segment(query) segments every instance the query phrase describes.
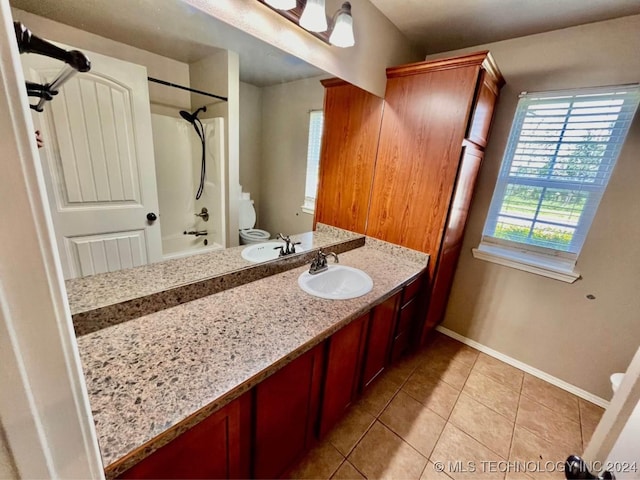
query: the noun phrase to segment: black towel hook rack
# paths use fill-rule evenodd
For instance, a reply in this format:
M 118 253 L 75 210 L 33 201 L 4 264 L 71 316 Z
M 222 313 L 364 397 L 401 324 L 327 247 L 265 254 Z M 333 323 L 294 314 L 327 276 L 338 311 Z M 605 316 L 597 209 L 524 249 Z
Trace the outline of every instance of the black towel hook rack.
M 88 58 L 81 52 L 77 50 L 66 50 L 55 45 L 35 35 L 20 22 L 14 22 L 14 28 L 19 51 L 21 54 L 26 53 L 32 53 L 42 55 L 62 61 L 65 65 L 53 81 L 44 85 L 27 81 L 26 85 L 28 96 L 41 98 L 36 105 L 29 105 L 35 111 L 42 112 L 45 103 L 52 100 L 61 86 L 78 72 L 88 72 L 91 68 L 91 64 Z

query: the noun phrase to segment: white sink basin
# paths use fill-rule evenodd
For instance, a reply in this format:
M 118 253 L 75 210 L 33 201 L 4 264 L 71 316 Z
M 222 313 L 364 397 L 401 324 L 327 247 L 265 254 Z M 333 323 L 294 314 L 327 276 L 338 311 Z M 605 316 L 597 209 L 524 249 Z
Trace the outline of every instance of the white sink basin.
M 340 265 L 329 265 L 328 270 L 324 272 L 312 275 L 305 271 L 298 279 L 298 284 L 303 291 L 317 297 L 328 299 L 351 299 L 364 295 L 372 290 L 373 286 L 373 282 L 369 275 L 358 269 L 351 267 Z
M 241 253 L 242 258 L 251 262 L 257 263 L 277 259 L 280 252 L 277 248 L 286 244 L 284 242 L 276 241 L 272 242 L 268 242 L 250 245 L 243 249 Z M 306 251 L 300 245 L 296 245 L 295 248 L 296 253 Z

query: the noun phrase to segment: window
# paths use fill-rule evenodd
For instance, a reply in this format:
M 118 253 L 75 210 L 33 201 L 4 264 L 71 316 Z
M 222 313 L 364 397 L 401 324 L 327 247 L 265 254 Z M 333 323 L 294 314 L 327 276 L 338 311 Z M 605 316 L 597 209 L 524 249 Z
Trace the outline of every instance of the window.
M 480 247 L 474 250 L 474 256 L 571 282 L 580 277 L 573 269 L 623 144 L 640 99 L 640 88 L 635 86 L 593 88 L 558 92 L 530 93 L 521 94 L 486 222 Z
M 308 148 L 307 157 L 307 166 L 304 203 L 301 209 L 306 213 L 314 214 L 315 209 L 315 204 L 317 192 L 319 169 L 319 165 L 321 142 L 322 137 L 324 116 L 322 110 L 314 110 L 310 112 Z

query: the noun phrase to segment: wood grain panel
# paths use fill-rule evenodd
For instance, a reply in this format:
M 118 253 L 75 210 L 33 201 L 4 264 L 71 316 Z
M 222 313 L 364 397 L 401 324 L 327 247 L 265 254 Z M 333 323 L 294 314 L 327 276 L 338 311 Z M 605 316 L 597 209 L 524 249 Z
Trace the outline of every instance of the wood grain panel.
M 365 357 L 363 369 L 362 381 L 361 381 L 363 388 L 370 384 L 384 369 L 388 365 L 390 357 L 390 350 L 395 330 L 398 309 L 401 293 L 399 292 L 381 304 L 375 307 L 371 318 L 367 337 Z
M 492 121 L 493 115 L 499 92 L 497 87 L 493 80 L 487 72 L 483 70 L 479 84 L 478 92 L 471 120 L 469 124 L 469 131 L 467 135 L 468 140 L 482 147 L 486 147 Z
M 248 396 L 243 396 L 214 413 L 198 424 L 149 456 L 124 473 L 118 478 L 133 479 L 213 479 L 246 478 L 249 472 L 247 467 L 248 457 L 248 443 L 242 436 L 247 436 L 246 425 L 242 424 L 248 420 L 247 412 L 249 409 Z
M 467 220 L 477 178 L 483 157 L 483 151 L 470 145 L 465 147 L 456 184 L 455 191 L 438 262 L 437 268 L 434 275 L 430 302 L 423 331 L 422 338 L 426 340 L 426 336 L 430 330 L 442 321 L 445 311 L 462 245 Z
M 367 228 L 367 235 L 437 256 L 444 229 L 461 153 L 463 141 L 474 97 L 480 65 L 472 65 L 460 68 L 439 70 L 418 74 L 390 78 L 387 85 L 386 104 L 382 125 Z M 435 262 L 430 262 L 429 271 L 433 272 Z
M 253 478 L 278 478 L 309 447 L 313 437 L 313 424 L 317 416 L 322 368 L 322 357 L 324 345 L 321 344 L 292 362 L 258 385 L 255 389 L 255 413 L 253 461 Z
M 357 87 L 346 83 L 329 81 L 323 83 L 326 89 L 324 107 L 324 129 L 320 160 L 319 183 L 315 215 L 315 222 L 320 222 L 363 234 L 365 233 L 367 214 L 383 107 L 383 100 Z
M 319 435 L 323 436 L 335 425 L 356 396 L 367 324 L 371 314 L 367 313 L 340 330 L 331 337 L 328 348 L 327 361 L 322 400 L 322 405 L 319 429 Z

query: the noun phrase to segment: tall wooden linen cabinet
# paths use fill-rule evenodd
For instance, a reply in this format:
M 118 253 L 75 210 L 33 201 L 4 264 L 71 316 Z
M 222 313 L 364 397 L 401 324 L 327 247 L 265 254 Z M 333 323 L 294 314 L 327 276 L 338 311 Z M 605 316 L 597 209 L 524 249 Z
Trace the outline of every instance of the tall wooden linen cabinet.
M 418 323 L 422 343 L 428 333 L 443 317 L 460 251 L 469 208 L 478 172 L 482 161 L 496 102 L 504 79 L 488 51 L 458 57 L 417 63 L 387 69 L 388 80 L 384 100 L 340 80 L 325 80 L 325 125 L 321 153 L 319 183 L 315 220 L 430 254 L 426 300 Z

